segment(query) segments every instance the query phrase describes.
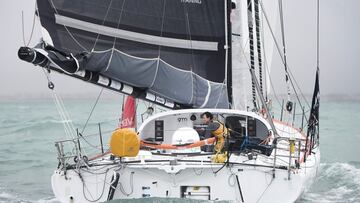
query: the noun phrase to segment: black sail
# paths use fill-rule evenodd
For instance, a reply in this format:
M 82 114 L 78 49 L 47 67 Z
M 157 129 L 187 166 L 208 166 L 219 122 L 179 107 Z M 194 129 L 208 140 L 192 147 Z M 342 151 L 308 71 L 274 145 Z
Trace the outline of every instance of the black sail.
M 44 42 L 38 45 L 34 50 L 38 55 L 43 55 L 48 59 L 51 68 L 90 81 L 130 94 L 163 104 L 171 108 L 175 108 L 174 104 L 179 104 L 180 108 L 184 107 L 197 108 L 229 108 L 228 83 L 230 61 L 229 54 L 229 18 L 228 6 L 230 1 L 217 0 L 56 0 L 37 0 L 37 6 L 41 24 L 43 28 L 43 36 Z M 132 87 L 126 92 L 123 87 Z M 30 58 L 26 61 L 37 61 Z

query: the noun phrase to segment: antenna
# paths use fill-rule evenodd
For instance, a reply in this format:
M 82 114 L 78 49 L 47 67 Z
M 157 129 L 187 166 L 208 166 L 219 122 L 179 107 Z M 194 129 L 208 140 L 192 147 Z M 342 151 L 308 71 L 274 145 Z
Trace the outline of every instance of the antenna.
M 319 50 L 320 52 L 319 48 L 320 44 L 319 46 L 320 40 L 320 31 L 319 26 L 320 28 L 320 0 L 317 0 L 317 71 L 319 71 L 319 61 L 320 63 L 319 59 L 320 61 Z

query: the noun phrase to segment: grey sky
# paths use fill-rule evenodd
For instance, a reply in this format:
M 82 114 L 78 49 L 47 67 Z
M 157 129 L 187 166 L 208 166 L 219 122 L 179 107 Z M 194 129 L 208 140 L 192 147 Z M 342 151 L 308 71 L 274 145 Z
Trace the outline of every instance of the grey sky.
M 360 0 L 321 0 L 321 90 L 322 94 L 360 94 L 360 58 L 358 49 L 360 45 L 360 15 L 358 11 Z M 16 96 L 23 97 L 35 97 L 48 95 L 47 82 L 40 68 L 35 67 L 31 64 L 20 61 L 17 57 L 17 49 L 23 45 L 21 25 L 21 11 L 24 10 L 26 41 L 30 36 L 35 0 L 13 0 L 11 1 L 2 1 L 0 8 L 0 18 L 1 32 L 0 43 L 2 47 L 0 51 L 1 66 L 0 83 L 0 97 Z M 291 69 L 300 85 L 305 93 L 312 93 L 316 61 L 316 52 L 315 48 L 316 42 L 316 0 L 310 0 L 296 1 L 292 0 L 283 0 L 285 23 L 288 61 Z M 67 95 L 82 95 L 98 93 L 99 89 L 93 85 L 57 74 L 51 74 L 58 90 Z M 272 79 L 277 89 L 283 93 L 284 77 L 283 69 L 277 54 L 275 54 L 272 71 Z M 37 24 L 31 44 L 34 45 L 40 38 L 39 24 Z

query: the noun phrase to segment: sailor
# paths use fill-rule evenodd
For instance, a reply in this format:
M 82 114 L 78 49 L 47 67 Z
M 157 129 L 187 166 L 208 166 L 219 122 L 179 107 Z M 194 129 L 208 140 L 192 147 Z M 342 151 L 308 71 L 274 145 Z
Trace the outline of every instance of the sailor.
M 213 136 L 216 137 L 216 143 L 214 149 L 215 152 L 218 153 L 222 153 L 224 145 L 225 145 L 225 139 L 228 135 L 228 130 L 225 126 L 225 125 L 218 121 L 213 120 L 213 114 L 209 112 L 205 112 L 201 115 L 202 121 L 203 119 L 204 124 L 207 124 L 207 127 L 205 129 L 205 139 L 207 139 Z

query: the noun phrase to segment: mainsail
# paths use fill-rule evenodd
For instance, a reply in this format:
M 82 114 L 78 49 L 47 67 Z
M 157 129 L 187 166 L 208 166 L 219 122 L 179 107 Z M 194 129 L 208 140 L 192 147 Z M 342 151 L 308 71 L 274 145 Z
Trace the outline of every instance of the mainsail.
M 37 12 L 42 26 L 43 42 L 39 44 L 33 49 L 24 47 L 19 50 L 19 57 L 24 60 L 117 91 L 139 98 L 172 108 L 229 108 L 231 103 L 231 55 L 230 50 L 231 34 L 231 28 L 229 20 L 231 7 L 231 0 L 102 0 L 37 0 Z

